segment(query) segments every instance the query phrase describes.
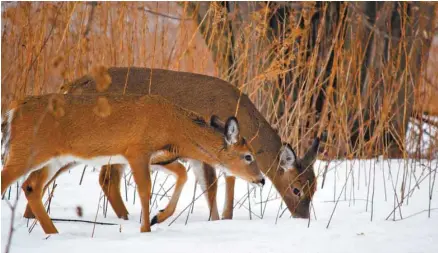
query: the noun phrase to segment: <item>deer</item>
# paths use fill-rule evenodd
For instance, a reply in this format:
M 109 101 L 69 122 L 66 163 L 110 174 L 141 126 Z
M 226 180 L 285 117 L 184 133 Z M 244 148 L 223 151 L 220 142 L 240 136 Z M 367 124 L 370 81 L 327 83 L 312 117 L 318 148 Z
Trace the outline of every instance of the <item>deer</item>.
M 149 203 L 151 192 L 150 162 L 157 164 L 170 164 L 179 159 L 195 159 L 212 166 L 227 168 L 229 173 L 255 184 L 264 184 L 264 177 L 258 167 L 252 147 L 248 143 L 240 134 L 240 128 L 236 117 L 232 116 L 227 119 L 223 132 L 217 131 L 215 116 L 210 119 L 210 124 L 200 115 L 173 104 L 159 95 L 108 95 L 104 96 L 60 94 L 50 94 L 26 98 L 8 111 L 2 125 L 4 140 L 2 154 L 4 165 L 1 175 L 1 193 L 5 192 L 8 186 L 27 173 L 39 173 L 40 180 L 32 181 L 43 185 L 63 168 L 77 162 L 97 166 L 112 164 L 125 164 L 131 168 L 142 208 L 142 221 L 139 232 L 150 232 Z M 34 193 L 33 184 L 27 184 L 24 190 L 29 206 L 47 234 L 58 233 L 56 228 L 41 205 L 41 192 Z M 106 101 L 106 107 L 101 107 L 102 100 Z
M 292 152 L 294 162 L 291 167 L 280 167 L 280 155 L 283 144 L 277 131 L 273 129 L 251 101 L 247 95 L 228 82 L 215 77 L 193 73 L 160 69 L 133 67 L 112 67 L 107 70 L 111 82 L 106 93 L 113 94 L 154 94 L 163 96 L 179 106 L 200 114 L 207 118 L 216 115 L 223 117 L 234 115 L 239 118 L 241 125 L 241 134 L 249 140 L 256 151 L 255 155 L 261 170 L 270 180 L 280 194 L 292 215 L 297 218 L 308 218 L 310 214 L 310 202 L 316 190 L 317 181 L 313 169 L 313 164 L 317 157 L 320 138 L 316 138 L 301 160 Z M 190 165 L 202 190 L 207 192 L 207 198 L 211 220 L 218 220 L 219 216 L 216 202 L 217 186 L 217 179 L 215 171 L 207 164 L 191 160 Z M 100 180 L 103 191 L 110 200 L 111 205 L 118 217 L 126 218 L 128 214 L 120 194 L 120 182 L 122 170 L 116 165 L 102 167 L 100 179 L 105 178 L 105 175 L 111 175 L 111 179 L 104 181 Z M 74 81 L 61 86 L 60 92 L 70 94 L 97 94 L 95 77 L 89 74 Z M 235 177 L 231 175 L 225 175 L 226 193 L 224 207 L 221 215 L 223 219 L 232 219 L 233 215 Z M 31 209 L 27 207 L 24 217 L 33 218 Z M 34 177 L 30 173 L 29 181 Z

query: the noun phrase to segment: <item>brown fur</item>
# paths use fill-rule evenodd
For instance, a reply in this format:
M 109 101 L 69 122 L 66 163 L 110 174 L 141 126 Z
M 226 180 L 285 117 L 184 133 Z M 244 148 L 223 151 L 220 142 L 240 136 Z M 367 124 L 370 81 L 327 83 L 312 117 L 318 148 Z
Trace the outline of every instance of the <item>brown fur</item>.
M 226 81 L 213 77 L 198 74 L 158 69 L 140 68 L 126 68 L 114 67 L 107 70 L 113 81 L 106 92 L 119 94 L 123 93 L 130 94 L 147 94 L 150 88 L 151 94 L 158 94 L 168 99 L 179 106 L 196 112 L 208 118 L 212 115 L 218 115 L 221 119 L 235 114 L 239 102 L 239 107 L 237 115 L 241 126 L 241 134 L 249 140 L 256 153 L 256 158 L 261 170 L 272 182 L 283 198 L 288 208 L 295 217 L 309 217 L 309 201 L 301 201 L 301 199 L 311 200 L 315 190 L 306 190 L 300 200 L 291 190 L 293 184 L 302 184 L 300 189 L 307 185 L 312 186 L 308 189 L 316 189 L 316 179 L 312 166 L 297 174 L 291 170 L 286 171 L 278 169 L 278 155 L 282 144 L 279 136 L 258 111 L 248 97 Z M 85 76 L 61 87 L 61 92 L 66 92 L 74 94 L 85 93 L 96 94 L 96 83 L 91 76 Z M 226 179 L 227 202 L 222 216 L 231 219 L 234 194 L 234 180 Z M 217 177 L 207 173 L 212 178 L 206 178 L 204 181 L 215 182 Z M 209 187 L 209 196 L 215 194 L 215 187 Z
M 153 154 L 172 144 L 172 154 L 177 157 L 186 157 L 198 160 L 209 164 L 220 164 L 227 167 L 238 176 L 251 182 L 260 183 L 263 178 L 255 162 L 247 163 L 242 157 L 248 153 L 253 153 L 248 145 L 242 145 L 242 138 L 238 135 L 238 143 L 224 146 L 224 135 L 207 125 L 201 126 L 196 122 L 200 116 L 176 106 L 159 96 L 107 96 L 111 109 L 111 114 L 103 118 L 92 112 L 97 100 L 96 96 L 86 96 L 62 95 L 64 115 L 54 115 L 48 112 L 48 107 L 54 95 L 47 95 L 38 97 L 29 97 L 19 104 L 15 111 L 10 128 L 10 137 L 9 150 L 1 178 L 1 190 L 3 194 L 9 185 L 23 175 L 53 158 L 63 155 L 69 155 L 83 159 L 90 159 L 94 157 L 122 155 L 129 163 L 136 183 L 142 206 L 143 213 L 141 231 L 150 232 L 149 201 L 151 192 L 151 182 L 149 170 L 149 163 Z M 33 195 L 38 201 L 27 196 L 30 206 L 37 219 L 48 219 L 47 213 L 41 211 L 41 194 Z M 57 233 L 56 228 L 45 228 L 45 233 Z M 42 173 L 45 178 L 34 182 L 41 184 L 49 178 Z M 34 192 L 31 185 L 25 189 L 29 193 Z

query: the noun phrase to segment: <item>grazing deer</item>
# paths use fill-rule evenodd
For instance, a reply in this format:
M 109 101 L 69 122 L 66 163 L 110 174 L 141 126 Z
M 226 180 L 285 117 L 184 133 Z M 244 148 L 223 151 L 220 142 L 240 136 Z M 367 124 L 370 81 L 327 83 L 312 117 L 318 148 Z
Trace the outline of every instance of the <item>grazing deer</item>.
M 169 154 L 161 153 L 158 157 L 156 154 L 151 161 L 151 170 L 161 170 L 164 166 L 164 172 L 170 173 L 176 176 L 175 188 L 171 198 L 167 206 L 151 219 L 151 226 L 164 221 L 174 213 L 182 190 L 187 178 L 187 173 L 185 167 L 171 156 L 165 157 Z M 121 196 L 120 184 L 110 184 L 108 181 L 116 176 L 116 182 L 120 182 L 121 171 L 123 171 L 125 166 L 120 164 L 103 165 L 102 168 L 107 174 L 100 173 L 99 182 L 105 194 L 108 198 L 110 204 L 119 218 L 128 219 L 128 212 Z M 44 194 L 48 185 L 61 173 L 68 170 L 77 165 L 75 162 L 62 167 L 50 180 L 47 174 L 48 169 L 42 169 L 32 173 L 33 176 L 28 178 L 22 185 L 22 189 L 27 193 L 26 197 L 34 202 L 39 201 L 38 208 L 41 212 L 45 212 L 44 206 L 41 198 Z M 293 185 L 292 189 L 296 195 L 300 196 L 300 184 L 295 180 L 298 176 L 298 171 L 296 168 L 302 163 L 296 158 L 294 150 L 286 143 L 282 148 L 279 156 L 281 170 L 290 171 L 289 180 Z M 29 205 L 26 205 L 25 218 L 35 218 L 35 217 Z M 40 221 L 41 225 L 44 229 L 52 221 L 46 220 Z M 186 162 L 190 162 L 191 165 L 201 164 L 203 163 L 195 160 L 190 161 L 186 160 Z M 209 172 L 215 170 L 209 167 L 205 171 Z M 32 188 L 31 192 L 27 191 L 28 187 Z M 203 166 L 210 166 L 207 163 Z
M 302 159 L 297 161 L 296 172 L 293 168 L 286 170 L 279 166 L 279 155 L 282 145 L 281 140 L 277 133 L 259 112 L 247 96 L 226 81 L 213 77 L 191 73 L 158 69 L 113 67 L 107 70 L 111 80 L 107 93 L 124 94 L 155 94 L 160 95 L 182 107 L 200 114 L 207 118 L 214 114 L 223 117 L 237 114 L 241 127 L 241 134 L 251 142 L 251 146 L 255 149 L 257 161 L 262 172 L 268 177 L 279 192 L 291 213 L 295 217 L 308 218 L 310 202 L 316 189 L 316 178 L 312 166 L 317 154 L 319 138 L 316 146 L 312 146 Z M 207 164 L 199 163 L 190 164 L 203 191 L 207 190 L 207 197 L 212 221 L 219 218 L 216 203 L 216 195 L 217 189 L 215 172 Z M 87 75 L 61 87 L 61 92 L 76 94 L 96 94 L 96 83 L 92 76 Z M 119 169 L 109 166 L 101 170 L 101 179 L 107 174 L 113 175 L 103 185 L 104 191 L 110 199 L 120 199 L 112 193 L 117 194 L 120 182 Z M 233 176 L 226 176 L 226 198 L 222 218 L 231 219 L 233 213 L 234 191 L 235 180 Z M 126 213 L 122 200 L 116 207 L 111 203 L 116 214 L 120 217 L 124 217 Z M 30 213 L 30 209 L 28 208 L 26 213 Z M 111 189 L 109 193 L 106 189 Z M 32 173 L 29 178 L 33 177 Z
M 215 116 L 211 119 L 212 125 L 207 124 L 199 115 L 176 106 L 160 96 L 107 96 L 106 98 L 94 96 L 54 95 L 46 95 L 37 97 L 29 97 L 7 113 L 5 123 L 2 122 L 2 129 L 6 137 L 1 158 L 5 161 L 1 176 L 1 189 L 2 195 L 9 185 L 28 172 L 37 171 L 44 167 L 48 168 L 44 173 L 40 173 L 41 183 L 50 179 L 63 167 L 76 162 L 101 166 L 108 164 L 127 164 L 131 168 L 140 198 L 142 207 L 142 219 L 141 232 L 150 232 L 149 203 L 151 192 L 151 182 L 149 165 L 151 160 L 158 164 L 169 164 L 179 158 L 192 158 L 214 166 L 229 168 L 229 172 L 250 182 L 264 185 L 264 178 L 257 166 L 252 150 L 240 133 L 239 125 L 235 117 L 228 118 L 222 134 L 215 127 Z M 33 194 L 33 184 L 27 184 L 25 190 L 29 205 L 38 220 L 45 222 L 43 228 L 47 234 L 58 233 L 41 204 L 41 193 Z M 101 103 L 102 99 L 107 103 Z

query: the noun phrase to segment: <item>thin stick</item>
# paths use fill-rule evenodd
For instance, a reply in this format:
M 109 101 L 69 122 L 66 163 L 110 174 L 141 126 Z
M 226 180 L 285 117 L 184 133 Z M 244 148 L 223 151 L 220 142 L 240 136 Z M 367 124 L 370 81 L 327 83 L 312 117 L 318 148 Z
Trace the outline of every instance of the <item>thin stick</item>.
M 370 164 L 368 173 L 369 173 L 368 179 L 369 177 L 369 183 L 367 185 L 367 196 L 366 201 L 367 199 L 366 204 L 366 212 L 368 212 L 368 208 L 369 198 L 370 189 L 371 183 L 370 184 L 371 178 L 371 162 Z
M 160 202 L 166 195 L 166 197 L 170 197 L 166 194 L 175 186 L 175 183 L 171 185 L 163 194 L 160 199 Z
M 433 192 L 434 187 L 436 178 L 437 171 L 435 168 L 435 171 L 433 181 L 429 191 L 429 203 L 428 214 L 428 218 L 430 218 L 431 214 L 431 203 Z M 438 166 L 438 163 L 435 165 Z M 428 173 L 431 174 L 431 173 L 432 172 Z M 430 186 L 430 183 L 429 184 Z
M 383 166 L 379 166 L 382 168 L 382 172 L 383 182 L 384 190 L 385 202 L 387 202 L 387 190 L 386 186 L 385 171 L 385 167 Z
M 252 191 L 255 189 L 253 187 L 248 194 L 248 191 L 244 196 L 247 198 L 244 198 L 242 203 L 240 203 L 239 210 L 241 208 L 248 198 L 249 194 L 253 192 Z
M 9 200 L 7 203 L 11 211 L 11 217 L 9 231 L 7 239 L 7 241 L 5 249 L 5 253 L 9 253 L 12 241 L 12 239 L 15 229 L 14 230 L 15 213 L 18 202 L 18 200 L 16 200 L 14 204 L 15 205 L 10 205 Z
M 328 162 L 325 166 L 324 171 L 322 177 L 323 175 L 322 185 L 321 183 L 321 188 L 322 190 L 325 184 L 326 177 L 328 170 Z
M 100 202 L 102 198 L 103 191 L 100 192 L 99 200 L 97 206 L 97 208 L 94 221 L 95 222 L 93 226 L 92 233 L 91 237 L 93 238 L 94 236 L 96 224 L 98 214 L 100 207 Z
M 18 200 L 19 192 L 19 184 L 17 180 L 16 185 L 16 200 Z
M 165 190 L 163 188 L 163 186 L 167 181 L 169 177 L 169 175 L 167 175 L 163 183 L 158 185 L 160 185 L 160 187 L 157 192 L 157 194 L 160 193 L 161 190 Z M 157 201 L 158 195 L 155 195 L 155 197 L 153 201 L 152 202 L 151 206 L 155 205 L 153 204 L 157 205 Z M 156 178 L 155 176 L 155 180 L 156 182 Z M 154 192 L 153 189 L 152 192 Z M 158 172 L 157 173 L 158 175 Z M 154 183 L 155 185 L 155 182 Z
M 263 218 L 263 206 L 264 205 L 260 204 L 260 217 Z M 260 188 L 260 201 L 264 200 L 262 198 L 262 192 L 263 188 Z
M 271 184 L 271 186 L 268 192 L 266 201 L 265 202 L 265 203 L 262 214 L 262 218 L 263 218 L 265 213 L 268 201 L 271 201 L 271 199 L 268 199 L 270 198 L 270 194 L 273 187 L 273 184 Z M 272 201 L 273 200 L 275 199 L 272 199 Z M 278 198 L 274 198 L 276 199 Z
M 79 185 L 81 185 L 83 180 L 84 174 L 88 165 L 85 165 L 80 179 Z
M 48 188 L 49 192 L 49 196 L 47 208 L 47 213 L 49 213 L 50 215 L 51 202 L 54 195 L 54 192 L 56 188 L 57 184 L 56 185 L 56 180 L 54 180 L 52 184 L 52 189 L 51 194 L 49 189 Z
M 251 209 L 250 194 L 249 187 L 249 183 L 247 183 L 247 189 L 248 195 L 247 195 L 248 197 L 249 215 L 250 220 L 252 220 L 252 216 L 251 213 L 252 213 Z
M 155 185 L 157 180 L 158 172 L 154 172 L 155 174 L 155 176 L 151 191 L 152 192 L 154 192 Z M 150 206 L 152 206 L 152 198 L 148 201 L 150 201 Z
M 373 185 L 371 201 L 371 221 L 373 221 L 374 209 L 374 204 L 375 188 L 375 174 L 376 164 L 377 160 L 374 164 L 373 173 Z
M 127 183 L 126 174 L 124 171 L 124 179 L 125 193 L 125 199 L 127 203 L 128 201 L 128 194 Z
M 330 224 L 333 217 L 335 211 L 337 207 L 338 203 L 343 191 L 345 190 L 346 184 L 346 182 L 341 190 L 341 193 L 340 193 L 336 202 L 335 203 L 335 207 L 334 207 L 329 220 L 327 225 L 326 228 L 328 228 Z M 347 176 L 347 182 L 348 180 L 348 179 L 352 171 L 352 169 L 350 169 L 350 171 Z
M 136 195 L 136 191 L 137 193 L 136 188 L 137 187 L 135 184 L 134 188 L 133 197 L 133 205 L 135 205 Z
M 115 223 L 99 222 L 86 220 L 72 219 L 53 218 L 52 218 L 51 219 L 52 221 L 57 222 L 75 222 L 88 223 L 96 225 L 120 225 Z
M 396 207 L 395 206 L 391 212 L 390 212 L 386 218 L 387 221 L 393 213 L 398 209 L 396 208 L 400 208 L 397 206 Z M 417 184 L 419 184 L 425 180 L 428 176 L 427 174 L 426 176 L 422 177 Z M 416 186 L 414 186 L 410 191 L 408 194 L 412 194 L 410 193 L 413 192 Z M 434 171 L 436 172 L 436 168 Z
M 12 186 L 9 186 L 8 195 L 8 200 L 10 200 L 11 194 L 11 190 Z
M 197 181 L 195 181 L 194 190 L 192 201 L 191 211 L 188 213 L 193 213 L 194 209 L 194 204 L 197 187 L 197 183 L 198 185 Z M 188 215 L 187 217 L 186 223 L 187 225 Z
M 278 209 L 276 218 L 275 223 L 276 224 L 277 224 L 280 212 L 282 205 L 283 200 L 282 199 Z
M 192 202 L 193 203 L 198 199 L 206 192 L 210 189 L 213 184 L 217 182 L 218 178 L 216 178 L 216 180 L 211 184 L 199 195 L 190 203 L 170 222 L 168 226 L 171 226 L 182 214 L 185 211 L 192 206 Z

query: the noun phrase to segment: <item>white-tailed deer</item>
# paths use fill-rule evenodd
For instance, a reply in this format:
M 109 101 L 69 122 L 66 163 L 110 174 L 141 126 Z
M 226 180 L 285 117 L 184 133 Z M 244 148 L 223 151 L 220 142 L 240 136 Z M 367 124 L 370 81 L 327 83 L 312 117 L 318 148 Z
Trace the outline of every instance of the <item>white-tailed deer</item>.
M 198 74 L 158 69 L 140 68 L 123 68 L 116 67 L 107 69 L 112 81 L 107 93 L 126 94 L 155 94 L 163 96 L 179 106 L 198 113 L 207 118 L 214 114 L 222 118 L 237 114 L 241 127 L 241 134 L 249 140 L 256 153 L 257 160 L 261 170 L 272 182 L 281 195 L 291 213 L 295 217 L 307 218 L 309 214 L 309 205 L 316 188 L 316 178 L 312 166 L 317 154 L 319 143 L 319 138 L 301 160 L 297 160 L 296 168 L 285 170 L 279 166 L 279 155 L 282 145 L 280 137 L 259 112 L 247 96 L 226 81 L 213 77 Z M 208 165 L 196 162 L 192 167 L 203 190 L 208 189 L 208 203 L 211 209 L 211 218 L 214 220 L 219 218 L 216 203 L 216 196 L 217 188 L 215 171 L 210 169 Z M 62 92 L 76 94 L 96 94 L 96 83 L 91 76 L 87 75 L 60 88 Z M 222 216 L 225 220 L 232 218 L 234 197 L 234 177 L 226 176 L 226 199 Z M 109 173 L 111 166 L 101 170 L 101 175 L 112 174 L 111 178 L 103 184 L 104 193 L 112 194 L 118 192 L 120 181 L 120 176 L 113 176 L 121 172 L 115 168 Z M 122 201 L 112 207 L 119 217 L 124 217 L 126 210 Z M 121 199 L 121 197 L 106 195 L 111 199 Z M 30 213 L 30 209 L 28 208 L 26 213 Z M 300 190 L 301 194 L 295 194 Z M 29 178 L 33 177 L 32 173 Z
M 180 158 L 189 158 L 198 160 L 211 165 L 229 168 L 229 172 L 250 182 L 264 184 L 264 178 L 257 166 L 252 150 L 240 133 L 237 118 L 229 117 L 222 133 L 216 130 L 214 124 L 210 125 L 199 115 L 176 106 L 160 96 L 108 96 L 104 97 L 63 95 L 58 94 L 27 98 L 7 113 L 2 129 L 6 135 L 2 157 L 5 161 L 1 176 L 1 189 L 2 195 L 9 185 L 28 172 L 37 171 L 46 166 L 46 176 L 42 172 L 40 183 L 45 184 L 63 167 L 77 162 L 99 166 L 110 164 L 127 164 L 131 168 L 140 198 L 142 207 L 142 219 L 141 232 L 150 232 L 149 201 L 151 192 L 150 161 L 166 164 Z M 27 200 L 37 219 L 47 223 L 41 224 L 48 235 L 57 231 L 41 204 L 41 193 L 33 194 L 33 184 L 28 184 L 25 188 L 26 196 L 33 196 Z

